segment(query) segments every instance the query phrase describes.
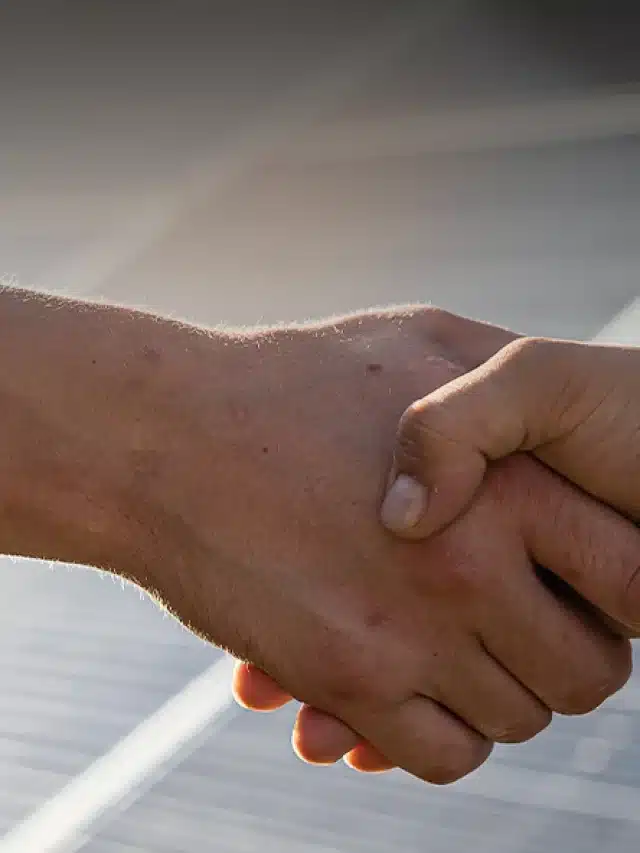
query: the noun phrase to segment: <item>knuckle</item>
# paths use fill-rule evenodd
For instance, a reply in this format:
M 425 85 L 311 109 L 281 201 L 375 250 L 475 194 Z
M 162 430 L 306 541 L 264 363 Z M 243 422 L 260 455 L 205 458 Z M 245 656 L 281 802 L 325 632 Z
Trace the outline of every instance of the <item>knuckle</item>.
M 451 422 L 446 405 L 441 405 L 443 401 L 436 391 L 426 397 L 415 401 L 405 409 L 400 419 L 396 434 L 396 449 L 409 462 L 426 462 L 452 443 L 451 432 L 455 425 Z M 455 377 L 451 376 L 443 380 L 443 385 Z
M 496 726 L 492 729 L 485 732 L 486 736 L 495 742 L 499 743 L 510 744 L 523 743 L 532 739 L 549 726 L 552 719 L 552 712 L 548 709 L 542 709 L 534 715 L 531 714 L 524 718 L 507 722 L 500 726 Z
M 426 305 L 420 305 L 418 309 L 413 311 L 409 315 L 409 321 L 418 334 L 425 337 L 430 344 L 441 337 L 443 330 L 456 316 L 443 309 L 434 306 Z
M 451 743 L 445 753 L 441 752 L 430 761 L 420 774 L 420 778 L 431 784 L 441 786 L 451 784 L 470 774 L 486 761 L 490 754 L 492 746 L 488 741 L 484 741 L 478 738 L 477 742 L 469 741 L 454 748 Z
M 615 660 L 611 669 L 608 686 L 609 691 L 608 695 L 612 695 L 617 692 L 625 686 L 631 677 L 633 669 L 633 655 L 631 643 L 627 640 L 620 640 L 620 647 Z
M 406 461 L 415 462 L 421 458 L 426 442 L 426 435 L 429 430 L 425 409 L 422 401 L 416 401 L 405 410 L 399 422 L 396 438 L 396 448 Z
M 573 690 L 569 690 L 554 703 L 554 709 L 559 713 L 566 716 L 582 716 L 590 713 L 600 706 L 609 694 L 607 690 L 593 687 L 587 690 L 581 687 Z
M 611 656 L 606 665 L 601 667 L 598 672 L 594 666 L 590 675 L 568 685 L 567 689 L 555 705 L 554 710 L 565 715 L 577 716 L 589 713 L 596 709 L 605 701 L 621 689 L 628 681 L 632 672 L 631 644 L 625 641 L 620 644 L 620 649 L 616 654 Z
M 526 336 L 517 339 L 506 345 L 502 351 L 501 356 L 505 361 L 516 360 L 520 362 L 524 361 L 532 361 L 534 364 L 539 365 L 540 359 L 545 357 L 548 352 L 553 353 L 553 348 L 550 341 L 544 338 Z
M 622 591 L 621 611 L 627 618 L 629 625 L 635 629 L 640 628 L 640 563 L 638 560 L 638 555 L 634 547 L 634 554 L 624 572 L 625 580 Z

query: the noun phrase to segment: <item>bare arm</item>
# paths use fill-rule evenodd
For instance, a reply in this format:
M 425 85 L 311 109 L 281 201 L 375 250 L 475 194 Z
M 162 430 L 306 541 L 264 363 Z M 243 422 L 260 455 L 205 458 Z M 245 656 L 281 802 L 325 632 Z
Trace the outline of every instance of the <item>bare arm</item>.
M 188 627 L 263 669 L 289 693 L 343 721 L 390 760 L 425 780 L 444 782 L 468 773 L 488 756 L 493 740 L 523 740 L 545 727 L 552 710 L 575 712 L 593 708 L 628 678 L 630 645 L 601 623 L 556 598 L 537 579 L 531 560 L 575 579 L 615 558 L 620 566 L 637 565 L 638 530 L 527 458 L 498 470 L 469 515 L 430 543 L 406 545 L 382 531 L 377 514 L 399 416 L 410 402 L 463 370 L 436 342 L 442 325 L 440 313 L 419 308 L 359 315 L 330 323 L 237 335 L 214 332 L 123 309 L 85 304 L 7 289 L 0 292 L 0 391 L 3 401 L 0 495 L 0 549 L 13 554 L 89 564 L 120 573 L 159 597 Z
M 217 369 L 209 376 L 207 391 L 218 398 L 223 410 L 228 386 L 237 379 L 227 362 L 229 336 L 207 332 L 118 307 L 95 305 L 5 287 L 0 290 L 0 391 L 3 413 L 0 422 L 0 550 L 5 553 L 92 565 L 117 570 L 140 582 L 155 549 L 150 531 L 158 524 L 151 495 L 141 496 L 160 472 L 181 432 L 179 402 L 183 381 L 192 371 L 205 337 L 207 353 Z M 243 368 L 234 350 L 235 372 Z

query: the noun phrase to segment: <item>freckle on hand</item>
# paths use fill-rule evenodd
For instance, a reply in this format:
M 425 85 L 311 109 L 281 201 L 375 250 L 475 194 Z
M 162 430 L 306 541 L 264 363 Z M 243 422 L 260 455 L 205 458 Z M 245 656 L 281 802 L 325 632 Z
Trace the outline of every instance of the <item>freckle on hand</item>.
M 369 363 L 366 369 L 368 373 L 378 373 L 382 372 L 382 365 L 379 363 Z

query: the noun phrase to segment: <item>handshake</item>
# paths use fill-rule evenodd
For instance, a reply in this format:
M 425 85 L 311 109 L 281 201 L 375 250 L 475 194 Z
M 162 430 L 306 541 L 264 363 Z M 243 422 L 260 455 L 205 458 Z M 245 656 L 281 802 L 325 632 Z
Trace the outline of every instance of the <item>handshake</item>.
M 260 711 L 279 707 L 294 697 L 301 702 L 294 734 L 295 749 L 307 762 L 328 763 L 343 757 L 358 770 L 377 771 L 396 766 L 432 783 L 451 783 L 485 762 L 495 742 L 524 742 L 545 728 L 554 714 L 588 713 L 625 684 L 631 672 L 631 640 L 640 625 L 640 350 L 524 339 L 498 328 L 423 307 L 369 312 L 321 324 L 237 333 L 215 332 L 125 309 L 86 305 L 6 288 L 0 292 L 5 358 L 0 387 L 9 403 L 2 425 L 3 473 L 0 495 L 0 546 L 5 553 L 93 565 L 127 577 L 159 599 L 189 628 L 238 658 L 234 689 L 240 703 Z
M 374 538 L 361 551 L 358 591 L 353 593 L 353 576 L 339 595 L 317 647 L 301 635 L 299 641 L 308 652 L 307 676 L 320 671 L 322 688 L 297 694 L 310 700 L 298 711 L 293 747 L 308 763 L 332 763 L 342 757 L 358 771 L 381 772 L 397 764 L 433 783 L 456 780 L 485 761 L 494 742 L 513 743 L 528 740 L 547 726 L 553 713 L 580 714 L 590 711 L 625 683 L 632 669 L 628 639 L 640 626 L 640 534 L 631 522 L 640 518 L 640 350 L 528 339 L 506 342 L 509 332 L 440 314 L 440 334 L 432 338 L 450 354 L 459 348 L 461 362 L 472 365 L 504 343 L 495 356 L 411 405 L 401 419 L 380 519 L 391 533 L 423 545 L 396 545 L 376 560 Z M 234 682 L 236 700 L 252 710 L 273 711 L 294 697 L 253 663 L 237 663 Z M 454 365 L 438 364 L 433 355 L 424 359 L 423 380 L 434 387 Z M 354 538 L 362 521 L 337 490 L 332 498 L 343 506 L 345 529 L 352 513 Z M 385 358 L 380 357 L 370 381 L 385 386 Z M 326 564 L 326 578 L 339 583 L 335 558 Z M 350 534 L 327 531 L 329 549 Z

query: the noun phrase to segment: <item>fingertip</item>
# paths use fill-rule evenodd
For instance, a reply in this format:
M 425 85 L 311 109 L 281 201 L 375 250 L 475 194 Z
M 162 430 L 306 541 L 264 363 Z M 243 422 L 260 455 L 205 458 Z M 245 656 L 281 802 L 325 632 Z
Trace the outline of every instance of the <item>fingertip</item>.
M 377 774 L 387 772 L 394 769 L 395 765 L 384 757 L 381 753 L 368 743 L 363 742 L 344 756 L 344 763 L 349 767 L 357 772 L 371 774 Z
M 359 744 L 359 738 L 346 724 L 332 716 L 307 705 L 303 705 L 299 710 L 292 734 L 292 747 L 297 756 L 306 763 L 323 766 L 334 764 Z
M 284 690 L 269 676 L 261 670 L 251 664 L 239 662 L 235 666 L 232 683 L 232 690 L 235 701 L 243 708 L 256 712 L 268 712 L 278 710 L 294 698 Z

